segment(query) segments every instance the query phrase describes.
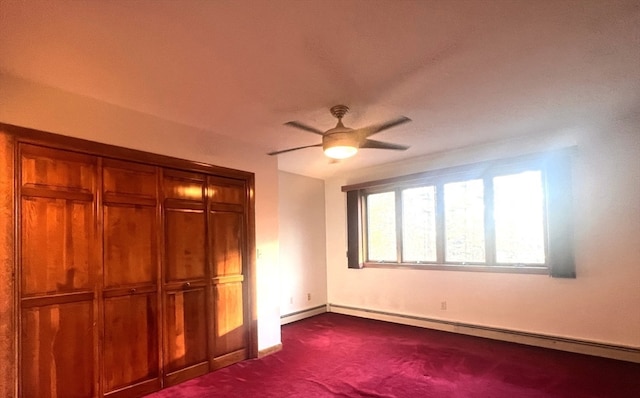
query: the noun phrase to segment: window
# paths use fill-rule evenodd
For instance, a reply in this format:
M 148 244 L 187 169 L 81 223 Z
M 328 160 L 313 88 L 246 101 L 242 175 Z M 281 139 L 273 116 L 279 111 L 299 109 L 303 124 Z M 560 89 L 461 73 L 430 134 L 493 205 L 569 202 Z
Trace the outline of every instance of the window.
M 402 260 L 412 262 L 432 262 L 437 260 L 436 231 L 436 207 L 435 186 L 425 186 L 421 187 L 409 188 L 402 190 Z
M 494 207 L 493 207 L 495 230 L 496 262 L 501 263 L 532 264 L 545 264 L 544 233 L 544 196 L 541 171 L 537 170 L 515 174 L 498 176 L 493 178 Z
M 443 233 L 445 237 L 445 262 L 476 263 L 485 263 L 485 252 L 484 189 L 483 180 L 477 179 L 463 181 L 443 184 L 444 229 Z
M 575 277 L 571 244 L 571 184 L 568 153 L 562 152 L 477 164 L 356 185 L 342 188 L 347 194 L 349 249 L 349 267 L 356 268 L 371 266 L 477 270 L 489 271 L 549 273 L 553 276 Z
M 367 241 L 368 255 L 367 257 L 369 261 L 396 261 L 396 249 L 395 204 L 394 192 L 385 192 L 383 193 L 366 195 L 367 221 Z

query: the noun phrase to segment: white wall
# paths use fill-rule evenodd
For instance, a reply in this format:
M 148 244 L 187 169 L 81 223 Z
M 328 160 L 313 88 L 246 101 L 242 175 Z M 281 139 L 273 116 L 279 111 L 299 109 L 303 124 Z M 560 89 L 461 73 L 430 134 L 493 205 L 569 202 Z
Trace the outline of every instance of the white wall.
M 342 178 L 333 178 L 326 181 L 328 299 L 331 304 L 522 331 L 629 346 L 640 347 L 640 120 L 636 117 L 606 127 L 550 133 L 531 138 L 467 148 L 395 164 L 358 171 Z M 569 146 L 577 145 L 573 174 L 577 279 L 554 279 L 544 275 L 501 274 L 493 273 L 425 270 L 378 269 L 348 269 L 344 255 L 346 246 L 345 195 L 340 189 L 344 185 L 554 148 Z M 440 301 L 447 301 L 447 310 L 440 310 Z
M 262 150 L 201 130 L 56 89 L 0 74 L 0 122 L 47 131 L 94 141 L 247 171 L 255 173 L 256 231 L 256 245 L 261 257 L 257 260 L 258 327 L 259 350 L 280 344 L 279 293 L 278 280 L 278 175 L 276 158 L 265 155 Z
M 285 315 L 326 304 L 327 298 L 325 215 L 325 196 L 323 180 L 303 176 L 285 172 L 279 172 L 279 233 L 281 293 L 280 298 L 281 314 Z

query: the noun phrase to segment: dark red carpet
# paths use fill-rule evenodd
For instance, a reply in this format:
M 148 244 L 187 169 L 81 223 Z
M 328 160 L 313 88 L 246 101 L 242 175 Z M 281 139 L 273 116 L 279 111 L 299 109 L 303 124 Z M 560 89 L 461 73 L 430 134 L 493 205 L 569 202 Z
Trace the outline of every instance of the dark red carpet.
M 284 326 L 282 332 L 283 350 L 267 357 L 243 362 L 153 394 L 148 398 L 267 397 L 374 397 L 379 398 L 459 397 L 506 398 L 561 397 L 625 398 L 640 397 L 640 364 L 631 363 L 514 344 L 335 314 L 328 313 Z

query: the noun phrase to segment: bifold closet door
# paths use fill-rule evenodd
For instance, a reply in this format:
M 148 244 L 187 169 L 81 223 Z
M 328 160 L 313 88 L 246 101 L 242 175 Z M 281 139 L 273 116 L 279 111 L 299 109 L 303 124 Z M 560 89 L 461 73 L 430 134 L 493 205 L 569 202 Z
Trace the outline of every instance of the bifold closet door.
M 213 313 L 214 319 L 212 367 L 219 368 L 248 358 L 248 328 L 245 273 L 245 232 L 246 189 L 243 181 L 214 177 L 210 177 L 208 189 L 210 202 L 208 219 L 209 223 L 209 237 L 211 244 L 211 252 L 213 295 Z
M 100 264 L 96 226 L 96 201 L 97 159 L 77 153 L 21 144 L 19 159 L 19 224 L 20 242 L 19 271 L 20 329 L 19 344 L 21 375 L 19 387 L 20 395 L 25 398 L 84 398 L 97 396 L 99 392 L 97 360 L 98 356 L 97 301 L 96 292 L 100 271 Z
M 206 238 L 205 176 L 196 174 L 164 170 L 163 184 L 164 208 L 164 261 L 163 265 L 164 343 L 164 377 L 165 385 L 172 385 L 209 372 L 208 350 L 209 350 L 208 338 L 210 326 L 209 305 L 210 289 L 208 281 Z
M 157 203 L 158 193 L 158 176 L 156 167 L 105 159 L 103 163 L 103 295 L 104 301 L 103 318 L 104 322 L 103 381 L 104 395 L 112 397 L 140 396 L 160 389 L 159 293 L 158 221 L 159 215 Z

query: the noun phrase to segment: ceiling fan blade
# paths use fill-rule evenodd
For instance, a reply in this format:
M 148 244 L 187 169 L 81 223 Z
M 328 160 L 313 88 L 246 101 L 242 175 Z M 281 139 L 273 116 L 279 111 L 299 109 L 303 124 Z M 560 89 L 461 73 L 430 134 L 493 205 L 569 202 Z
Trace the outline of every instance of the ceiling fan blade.
M 267 154 L 273 156 L 275 156 L 276 155 L 302 149 L 313 147 L 320 147 L 323 145 L 321 144 L 317 144 L 313 145 L 310 145 L 293 148 L 277 151 L 271 152 Z
M 386 149 L 397 150 L 406 150 L 410 147 L 407 146 L 396 144 L 379 141 L 375 140 L 367 139 L 360 145 L 360 148 Z
M 320 135 L 324 135 L 324 132 L 316 128 L 309 126 L 297 121 L 291 121 L 284 124 L 291 127 L 293 127 L 306 131 Z
M 386 122 L 358 129 L 358 132 L 365 138 L 366 138 L 383 131 L 391 128 L 411 121 L 408 117 L 402 116 L 395 119 L 390 120 Z

